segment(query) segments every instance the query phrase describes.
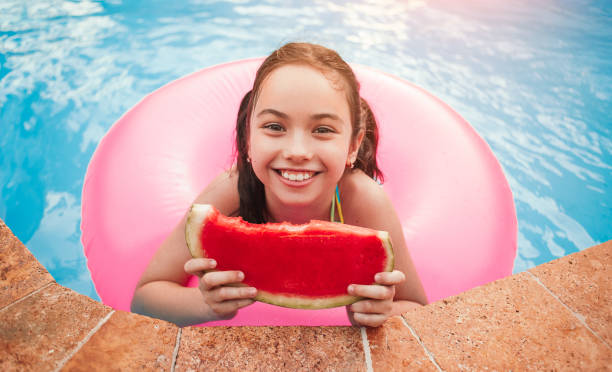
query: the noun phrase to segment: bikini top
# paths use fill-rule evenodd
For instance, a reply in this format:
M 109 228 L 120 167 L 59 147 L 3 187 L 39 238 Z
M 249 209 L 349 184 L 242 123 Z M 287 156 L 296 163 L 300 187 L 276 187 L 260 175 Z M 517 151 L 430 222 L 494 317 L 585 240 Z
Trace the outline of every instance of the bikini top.
M 337 184 L 335 191 L 334 197 L 332 198 L 332 202 L 330 214 L 330 221 L 333 222 L 339 222 L 343 224 L 344 220 L 342 210 L 339 193 L 339 188 Z M 339 221 L 336 221 L 335 216 L 335 210 L 337 205 Z

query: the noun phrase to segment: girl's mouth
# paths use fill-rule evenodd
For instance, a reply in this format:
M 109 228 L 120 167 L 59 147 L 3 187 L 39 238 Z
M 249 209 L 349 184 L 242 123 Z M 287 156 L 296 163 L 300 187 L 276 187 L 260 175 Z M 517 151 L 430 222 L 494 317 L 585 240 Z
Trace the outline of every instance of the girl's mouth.
M 309 180 L 321 172 L 301 170 L 277 169 L 275 169 L 276 173 L 280 175 L 283 179 L 294 182 L 303 182 Z

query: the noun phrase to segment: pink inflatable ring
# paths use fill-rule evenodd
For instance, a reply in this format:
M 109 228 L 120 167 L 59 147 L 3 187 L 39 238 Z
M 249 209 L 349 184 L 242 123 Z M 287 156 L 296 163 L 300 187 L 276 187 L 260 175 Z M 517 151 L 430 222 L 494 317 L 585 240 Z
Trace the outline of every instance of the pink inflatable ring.
M 218 174 L 231 166 L 235 121 L 240 100 L 252 86 L 256 70 L 263 59 L 250 59 L 207 68 L 172 82 L 147 96 L 118 120 L 101 141 L 89 164 L 82 194 L 82 241 L 95 287 L 103 302 L 117 309 L 128 311 L 136 283 L 157 248 L 182 217 L 198 193 Z M 378 156 L 386 181 L 384 186 L 397 210 L 403 226 L 407 245 L 430 301 L 438 300 L 511 274 L 516 252 L 517 224 L 512 194 L 501 168 L 488 146 L 462 118 L 444 103 L 422 89 L 400 79 L 362 66 L 354 65 L 354 70 L 361 84 L 361 94 L 370 104 L 379 123 L 380 137 Z M 293 310 L 260 303 L 255 303 L 239 312 L 234 319 L 207 325 L 349 325 L 344 308 L 321 310 Z

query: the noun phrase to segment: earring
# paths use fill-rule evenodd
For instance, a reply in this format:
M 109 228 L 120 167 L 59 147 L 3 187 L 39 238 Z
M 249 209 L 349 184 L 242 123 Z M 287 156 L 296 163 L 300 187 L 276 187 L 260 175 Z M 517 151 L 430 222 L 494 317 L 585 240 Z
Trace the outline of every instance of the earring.
M 354 166 L 353 161 L 352 161 L 349 159 L 347 159 L 346 163 L 346 167 L 348 168 L 352 168 L 350 169 L 354 168 Z

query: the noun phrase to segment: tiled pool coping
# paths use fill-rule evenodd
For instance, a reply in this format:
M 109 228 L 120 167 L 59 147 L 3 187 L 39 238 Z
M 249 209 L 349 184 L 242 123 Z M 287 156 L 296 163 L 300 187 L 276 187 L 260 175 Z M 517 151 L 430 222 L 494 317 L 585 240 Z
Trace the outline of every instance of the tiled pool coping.
M 0 219 L 0 370 L 173 370 L 337 370 L 357 371 L 422 370 L 426 371 L 541 370 L 612 370 L 612 303 L 611 286 L 612 240 L 537 267 L 392 318 L 381 327 L 374 329 L 351 327 L 177 327 L 170 323 L 112 309 L 56 283 L 46 270 Z

